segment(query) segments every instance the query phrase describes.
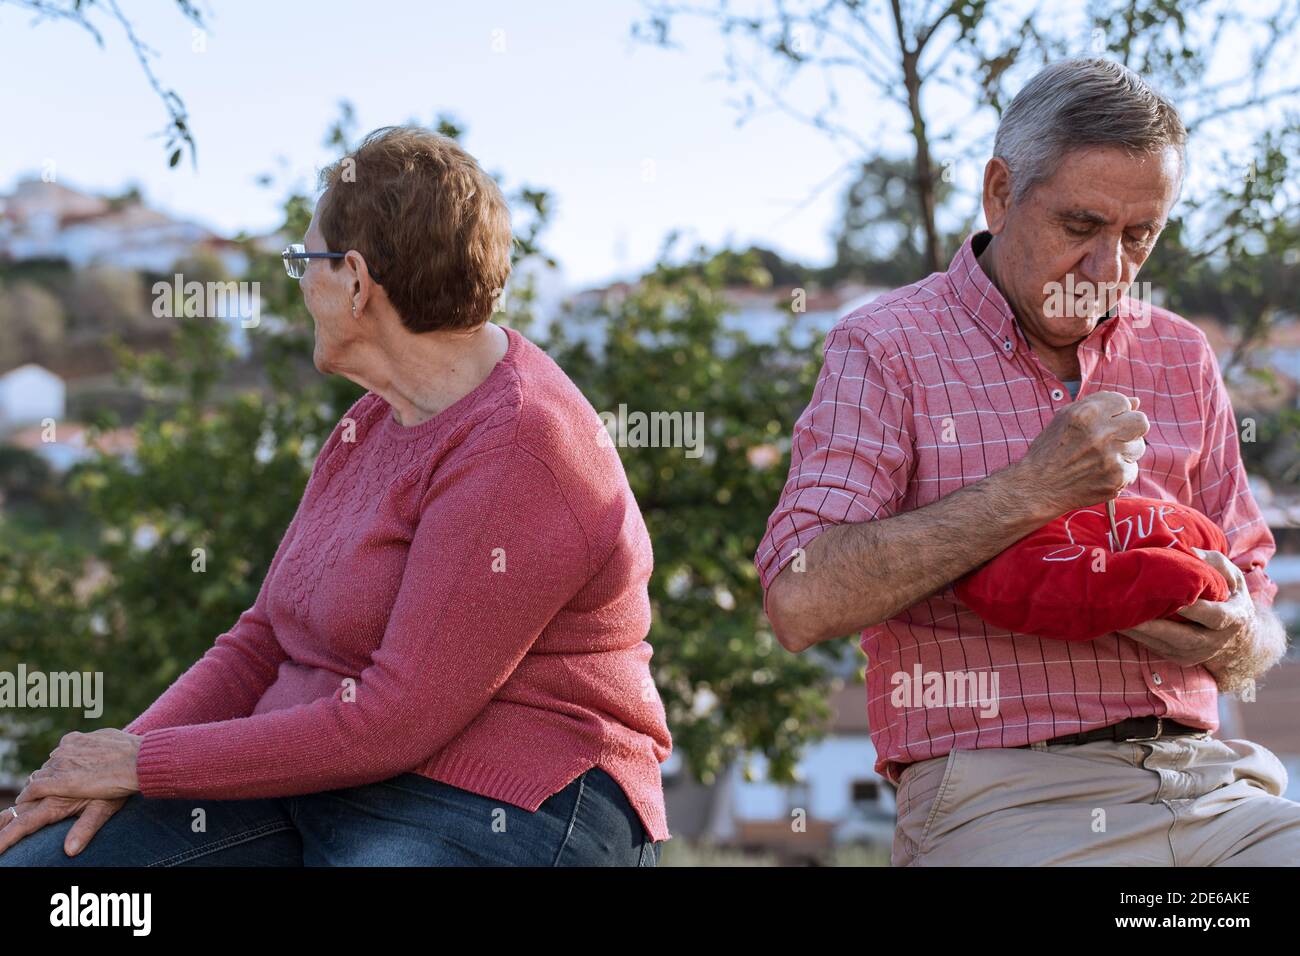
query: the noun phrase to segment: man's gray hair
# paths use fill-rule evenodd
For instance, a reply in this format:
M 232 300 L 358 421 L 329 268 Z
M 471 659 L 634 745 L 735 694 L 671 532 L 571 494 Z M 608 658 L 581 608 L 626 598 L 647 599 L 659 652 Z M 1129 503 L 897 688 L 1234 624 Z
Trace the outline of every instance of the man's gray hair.
M 1052 177 L 1066 151 L 1089 146 L 1115 146 L 1134 154 L 1151 152 L 1169 146 L 1176 147 L 1184 172 L 1186 130 L 1176 108 L 1133 71 L 1116 62 L 1100 58 L 1076 58 L 1054 62 L 1038 72 L 1016 96 L 1000 118 L 992 154 L 1004 160 L 1012 172 L 1013 202 L 1020 202 L 1033 187 Z

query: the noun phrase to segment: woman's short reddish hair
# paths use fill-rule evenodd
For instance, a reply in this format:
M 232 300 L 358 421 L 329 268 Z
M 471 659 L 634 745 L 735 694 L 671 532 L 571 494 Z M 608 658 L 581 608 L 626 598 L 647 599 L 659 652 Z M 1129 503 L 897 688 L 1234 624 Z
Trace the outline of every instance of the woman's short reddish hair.
M 511 270 L 510 211 L 495 181 L 452 139 L 421 127 L 391 126 L 372 131 L 355 150 L 321 171 L 320 229 L 330 251 L 358 250 L 378 279 L 408 330 L 415 332 L 477 328 L 490 317 Z

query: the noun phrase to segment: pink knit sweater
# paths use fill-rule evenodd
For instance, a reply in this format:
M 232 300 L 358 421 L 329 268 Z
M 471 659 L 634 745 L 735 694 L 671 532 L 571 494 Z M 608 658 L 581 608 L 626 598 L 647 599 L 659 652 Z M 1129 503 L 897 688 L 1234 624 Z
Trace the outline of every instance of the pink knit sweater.
M 397 424 L 389 404 L 371 391 L 358 400 L 328 437 L 252 608 L 126 730 L 144 736 L 136 768 L 144 797 L 230 799 L 295 795 L 374 782 L 409 771 L 530 810 L 595 764 L 618 780 L 654 841 L 669 839 L 659 767 L 672 750 L 663 707 L 649 670 L 651 542 L 615 449 L 597 439 L 603 427 L 591 405 L 549 357 L 521 334 L 508 328 L 509 350 L 484 382 L 445 411 L 412 428 Z

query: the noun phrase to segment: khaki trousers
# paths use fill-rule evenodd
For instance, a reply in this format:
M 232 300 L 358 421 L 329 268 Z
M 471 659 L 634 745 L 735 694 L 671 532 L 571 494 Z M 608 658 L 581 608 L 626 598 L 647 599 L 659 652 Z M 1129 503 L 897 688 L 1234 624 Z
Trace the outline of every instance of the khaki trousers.
M 908 765 L 901 775 L 897 793 L 898 815 L 891 862 L 895 866 L 1029 866 L 1052 865 L 1117 866 L 1292 866 L 1300 864 L 1300 804 L 1280 797 L 1287 787 L 1287 771 L 1272 751 L 1243 739 L 1219 740 L 1203 734 L 1144 742 L 1097 741 L 1079 745 L 1037 743 L 1026 749 L 965 749 Z

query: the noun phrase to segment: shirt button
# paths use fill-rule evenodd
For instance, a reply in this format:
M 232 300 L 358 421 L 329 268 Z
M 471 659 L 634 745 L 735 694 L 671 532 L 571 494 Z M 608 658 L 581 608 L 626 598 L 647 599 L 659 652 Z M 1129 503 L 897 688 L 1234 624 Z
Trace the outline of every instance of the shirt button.
M 1012 350 L 1013 344 L 1011 340 L 1006 340 L 1003 345 L 1004 351 L 1008 352 Z
M 1062 399 L 1064 395 L 1063 391 L 1059 389 L 1053 389 L 1051 396 L 1053 400 L 1058 401 Z
M 1152 680 L 1154 684 L 1158 686 L 1163 683 L 1161 676 L 1157 673 L 1153 672 L 1152 675 Z

